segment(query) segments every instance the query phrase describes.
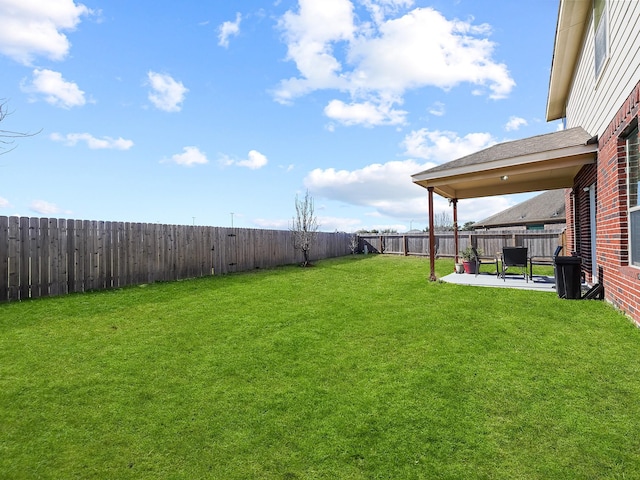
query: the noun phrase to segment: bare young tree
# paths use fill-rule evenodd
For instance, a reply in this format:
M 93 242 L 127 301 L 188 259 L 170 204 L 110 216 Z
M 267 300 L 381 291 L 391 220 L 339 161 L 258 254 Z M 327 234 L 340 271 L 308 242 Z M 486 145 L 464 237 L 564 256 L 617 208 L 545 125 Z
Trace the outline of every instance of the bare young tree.
M 8 148 L 6 145 L 10 145 L 14 143 L 15 138 L 20 138 L 27 137 L 35 135 L 40 132 L 30 133 L 18 132 L 0 129 L 0 155 L 7 153 L 15 148 L 15 147 Z M 0 122 L 4 121 L 5 119 L 10 113 L 7 108 L 7 101 L 4 99 L 0 99 Z
M 434 214 L 434 231 L 438 232 L 441 231 L 449 231 L 453 230 L 453 222 L 451 214 L 445 211 Z
M 353 233 L 350 237 L 349 242 L 349 246 L 352 254 L 354 254 L 357 252 L 359 245 L 359 237 L 357 233 Z
M 307 189 L 303 200 L 300 200 L 297 195 L 295 202 L 296 214 L 291 225 L 290 230 L 293 235 L 294 248 L 302 252 L 304 259 L 302 266 L 306 267 L 310 265 L 309 258 L 310 252 L 315 242 L 319 226 L 314 211 L 314 202 Z

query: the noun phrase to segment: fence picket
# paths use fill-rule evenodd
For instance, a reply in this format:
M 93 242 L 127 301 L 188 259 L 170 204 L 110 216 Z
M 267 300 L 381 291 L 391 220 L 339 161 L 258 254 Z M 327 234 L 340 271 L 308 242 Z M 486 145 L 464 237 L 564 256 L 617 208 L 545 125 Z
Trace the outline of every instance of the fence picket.
M 77 220 L 75 223 L 76 253 L 77 251 L 76 268 L 76 290 L 74 291 L 81 292 L 86 291 L 89 280 L 90 270 L 88 262 L 88 256 L 89 258 L 87 235 L 88 237 L 88 221 Z
M 0 302 L 8 300 L 9 280 L 9 217 L 0 217 Z
M 117 254 L 114 254 L 114 258 L 116 274 L 114 278 L 114 287 L 121 287 L 127 285 L 126 280 L 126 263 L 125 242 L 124 238 L 125 234 L 125 222 L 117 222 L 114 240 L 114 247 L 116 250 Z
M 59 245 L 58 248 L 58 275 L 57 280 L 59 287 L 60 294 L 65 294 L 69 293 L 69 284 L 68 280 L 69 264 L 69 258 L 71 254 L 65 247 L 68 243 L 69 239 L 68 230 L 69 224 L 73 222 L 72 220 L 61 219 L 58 224 Z
M 61 246 L 59 242 L 60 236 L 60 230 L 58 227 L 58 220 L 54 218 L 48 220 L 49 232 L 49 253 L 50 257 L 49 274 L 50 283 L 49 287 L 50 295 L 54 296 L 59 295 L 64 293 L 59 282 L 59 273 L 60 269 L 59 267 Z M 71 257 L 73 255 L 73 251 L 70 254 Z
M 85 221 L 86 225 L 87 241 L 87 253 L 86 264 L 88 280 L 88 285 L 84 290 L 92 290 L 96 288 L 97 280 L 97 264 L 96 260 L 97 256 L 97 221 Z
M 29 264 L 30 289 L 29 296 L 32 298 L 40 298 L 41 292 L 40 264 L 41 260 L 39 239 L 38 218 L 29 218 L 29 249 L 30 253 Z
M 104 250 L 104 221 L 100 221 L 95 223 L 95 241 L 94 256 L 95 266 L 94 264 L 95 277 L 94 288 L 99 289 L 106 289 L 105 280 L 105 274 L 104 257 L 105 259 Z
M 102 242 L 102 250 L 103 258 L 101 264 L 101 277 L 103 278 L 104 288 L 108 289 L 112 287 L 113 269 L 112 246 L 112 222 L 107 221 L 103 223 Z
M 9 300 L 19 300 L 19 288 L 20 284 L 19 271 L 20 247 L 19 228 L 19 218 L 15 217 L 9 217 L 8 236 L 8 296 Z

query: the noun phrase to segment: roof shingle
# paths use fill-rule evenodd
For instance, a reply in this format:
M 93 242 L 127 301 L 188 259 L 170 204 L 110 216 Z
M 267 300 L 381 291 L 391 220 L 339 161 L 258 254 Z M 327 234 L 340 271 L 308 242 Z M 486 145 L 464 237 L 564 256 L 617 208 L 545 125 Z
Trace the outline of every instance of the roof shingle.
M 576 127 L 569 129 L 560 131 L 497 144 L 485 149 L 437 166 L 420 173 L 444 171 L 455 168 L 473 165 L 477 165 L 488 162 L 505 159 L 518 157 L 526 155 L 555 150 L 588 143 L 593 137 L 581 127 Z
M 566 214 L 564 189 L 558 190 L 550 190 L 498 213 L 485 219 L 475 223 L 471 228 L 491 228 L 533 224 L 566 223 Z

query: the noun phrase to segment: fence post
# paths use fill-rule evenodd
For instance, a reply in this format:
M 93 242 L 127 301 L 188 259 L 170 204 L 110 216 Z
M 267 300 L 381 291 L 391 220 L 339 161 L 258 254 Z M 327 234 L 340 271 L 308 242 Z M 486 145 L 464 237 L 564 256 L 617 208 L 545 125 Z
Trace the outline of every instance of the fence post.
M 54 218 L 49 218 L 47 222 L 49 232 L 48 233 L 49 264 L 49 293 L 53 296 L 58 295 L 64 292 L 60 284 L 59 274 L 60 268 L 61 254 L 62 250 L 59 239 L 60 239 L 58 224 L 58 220 Z M 72 249 L 67 255 L 72 259 L 74 258 L 74 253 Z M 72 291 L 69 286 L 66 290 L 68 292 Z M 66 244 L 63 248 L 67 249 Z
M 8 285 L 9 269 L 8 256 L 9 218 L 5 216 L 0 216 L 0 301 L 4 301 L 8 300 L 8 296 L 9 284 Z

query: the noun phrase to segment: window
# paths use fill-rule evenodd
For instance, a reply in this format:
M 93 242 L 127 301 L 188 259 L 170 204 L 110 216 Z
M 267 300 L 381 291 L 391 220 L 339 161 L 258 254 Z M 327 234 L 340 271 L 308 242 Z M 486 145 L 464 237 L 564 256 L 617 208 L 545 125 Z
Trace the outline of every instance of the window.
M 607 21 L 607 0 L 594 0 L 593 7 L 594 28 L 595 48 L 595 69 L 596 79 L 598 78 L 608 56 Z
M 626 139 L 628 183 L 629 232 L 629 241 L 630 263 L 632 265 L 640 267 L 640 205 L 638 201 L 638 194 L 640 183 L 639 146 L 639 140 L 638 127 L 636 126 Z

